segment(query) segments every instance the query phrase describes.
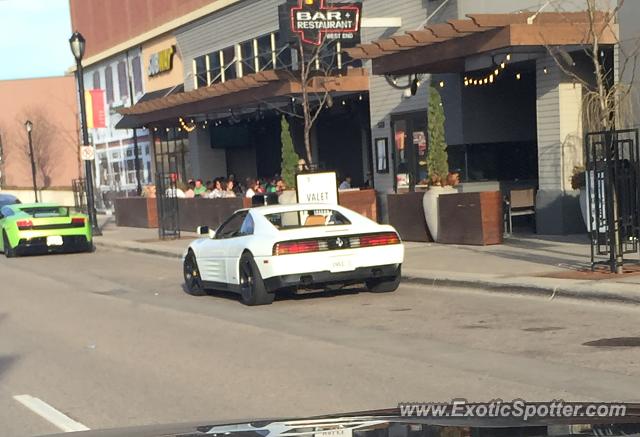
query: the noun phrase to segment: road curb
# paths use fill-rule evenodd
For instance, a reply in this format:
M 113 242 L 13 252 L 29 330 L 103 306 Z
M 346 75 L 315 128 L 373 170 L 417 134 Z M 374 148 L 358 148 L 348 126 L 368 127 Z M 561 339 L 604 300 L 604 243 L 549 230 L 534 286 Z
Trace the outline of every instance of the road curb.
M 546 298 L 550 300 L 557 298 L 577 299 L 595 302 L 614 303 L 632 305 L 640 305 L 640 293 L 638 296 L 603 290 L 601 291 L 587 290 L 565 285 L 555 286 L 526 284 L 505 280 L 501 281 L 482 279 L 468 279 L 454 278 L 437 275 L 432 276 L 426 275 L 418 276 L 414 274 L 403 274 L 402 279 L 406 283 L 434 286 L 457 287 L 495 293 L 517 295 L 526 295 Z M 95 244 L 99 247 L 110 248 L 180 260 L 183 256 L 174 252 L 152 248 L 127 245 L 97 240 Z
M 433 276 L 434 277 L 409 275 L 403 275 L 402 279 L 405 282 L 417 284 L 435 286 L 456 287 L 479 290 L 495 293 L 517 295 L 528 295 L 540 297 L 544 297 L 550 300 L 557 298 L 564 298 L 584 300 L 595 302 L 614 303 L 618 303 L 632 305 L 640 305 L 640 296 L 632 296 L 620 293 L 608 291 L 599 291 L 579 289 L 570 286 L 562 285 L 554 287 L 542 285 L 523 284 L 514 282 L 503 282 L 483 280 L 476 280 L 458 279 Z
M 138 253 L 159 256 L 175 259 L 181 259 L 183 255 L 172 252 L 159 249 L 148 248 L 142 247 L 136 247 L 127 245 L 123 245 L 110 243 L 106 243 L 102 241 L 95 241 L 94 239 L 94 244 L 98 247 L 103 247 L 107 248 L 123 250 Z

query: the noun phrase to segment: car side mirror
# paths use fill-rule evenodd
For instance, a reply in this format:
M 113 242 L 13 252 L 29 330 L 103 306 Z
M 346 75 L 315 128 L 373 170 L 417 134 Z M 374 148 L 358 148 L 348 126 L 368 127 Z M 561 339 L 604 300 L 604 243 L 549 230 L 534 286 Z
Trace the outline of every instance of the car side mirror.
M 201 236 L 209 235 L 210 234 L 210 230 L 208 226 L 201 226 L 197 227 L 196 233 Z

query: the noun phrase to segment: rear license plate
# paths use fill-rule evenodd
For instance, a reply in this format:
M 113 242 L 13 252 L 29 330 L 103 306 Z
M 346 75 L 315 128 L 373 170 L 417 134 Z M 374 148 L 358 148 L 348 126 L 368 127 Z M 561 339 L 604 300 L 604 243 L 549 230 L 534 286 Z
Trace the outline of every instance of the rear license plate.
M 63 238 L 60 236 L 49 236 L 46 238 L 47 246 L 62 246 L 63 244 Z
M 354 270 L 352 260 L 350 256 L 341 256 L 339 257 L 332 257 L 330 260 L 330 272 L 342 272 Z

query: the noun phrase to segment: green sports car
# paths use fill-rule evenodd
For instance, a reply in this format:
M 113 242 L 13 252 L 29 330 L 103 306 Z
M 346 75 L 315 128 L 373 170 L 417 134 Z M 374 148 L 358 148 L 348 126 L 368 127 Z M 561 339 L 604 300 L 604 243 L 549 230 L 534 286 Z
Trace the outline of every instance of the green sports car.
M 39 204 L 16 204 L 0 207 L 0 247 L 7 258 L 30 253 L 73 252 L 93 251 L 92 235 L 88 217 L 83 214 L 71 214 L 68 208 L 53 204 L 37 203 Z

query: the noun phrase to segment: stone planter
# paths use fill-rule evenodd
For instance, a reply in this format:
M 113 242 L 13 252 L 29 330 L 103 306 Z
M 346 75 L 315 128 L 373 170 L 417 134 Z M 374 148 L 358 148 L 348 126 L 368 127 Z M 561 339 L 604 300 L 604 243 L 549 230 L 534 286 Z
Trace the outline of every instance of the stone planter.
M 444 187 L 433 186 L 426 192 L 423 198 L 423 206 L 427 225 L 430 233 L 435 242 L 439 242 L 439 213 L 438 198 L 444 194 L 453 194 L 457 193 L 457 190 L 450 186 Z
M 288 191 L 283 191 L 279 196 L 279 203 L 282 204 L 296 204 L 297 202 L 297 194 L 295 190 L 286 190 Z

